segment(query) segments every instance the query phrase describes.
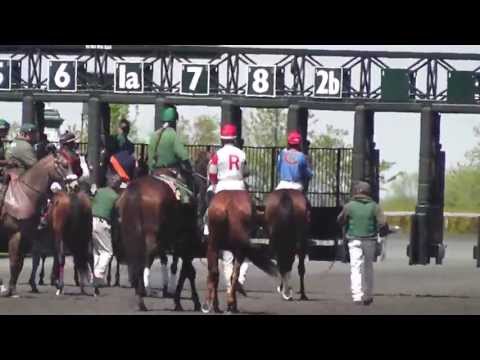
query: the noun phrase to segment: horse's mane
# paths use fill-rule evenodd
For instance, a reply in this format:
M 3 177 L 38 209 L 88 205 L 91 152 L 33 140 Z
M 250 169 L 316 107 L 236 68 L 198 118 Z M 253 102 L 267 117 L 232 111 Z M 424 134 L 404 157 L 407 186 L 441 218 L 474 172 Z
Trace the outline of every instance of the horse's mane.
M 48 155 L 44 157 L 39 160 L 30 168 L 23 173 L 19 178 L 23 178 L 24 177 L 32 171 L 33 171 L 38 168 L 43 167 L 45 166 L 45 162 L 46 164 L 53 156 L 52 154 L 48 154 Z

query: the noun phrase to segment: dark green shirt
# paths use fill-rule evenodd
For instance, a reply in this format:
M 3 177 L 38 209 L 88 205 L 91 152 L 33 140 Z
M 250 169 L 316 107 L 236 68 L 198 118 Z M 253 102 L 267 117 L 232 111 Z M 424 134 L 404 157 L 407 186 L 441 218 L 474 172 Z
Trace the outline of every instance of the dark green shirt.
M 369 197 L 364 195 L 355 195 L 351 201 L 344 206 L 344 208 L 338 218 L 338 220 L 342 225 L 346 225 L 347 238 L 375 238 L 380 228 L 385 225 L 385 218 L 382 210 L 378 204 Z
M 155 150 L 159 135 L 161 130 L 156 131 L 150 138 L 148 149 L 148 163 L 150 170 L 154 170 L 158 168 L 174 166 L 180 162 L 189 159 L 189 155 L 185 147 L 177 135 L 174 129 L 170 127 L 164 130 L 156 151 Z M 155 159 L 155 154 L 157 155 L 157 159 Z
M 106 220 L 110 223 L 111 222 L 112 214 L 116 201 L 119 197 L 119 193 L 118 195 L 112 188 L 108 187 L 104 187 L 97 190 L 97 192 L 94 197 L 92 203 L 92 215 Z

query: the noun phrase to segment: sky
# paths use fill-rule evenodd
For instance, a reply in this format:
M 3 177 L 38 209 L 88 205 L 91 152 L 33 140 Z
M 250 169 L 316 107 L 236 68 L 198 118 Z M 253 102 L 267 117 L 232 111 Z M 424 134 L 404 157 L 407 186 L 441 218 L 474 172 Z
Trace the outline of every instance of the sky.
M 381 159 L 397 163 L 386 176 L 391 176 L 400 171 L 417 172 L 419 166 L 420 114 L 414 113 L 375 113 L 375 141 L 380 152 Z M 480 115 L 443 114 L 441 124 L 441 139 L 442 147 L 446 152 L 447 167 L 451 167 L 464 160 L 465 153 L 477 143 L 472 130 L 475 125 L 480 125 Z M 480 46 L 432 45 L 335 45 L 273 45 L 230 45 L 233 46 L 303 48 L 314 49 L 408 51 L 433 52 L 480 53 Z M 329 124 L 349 131 L 348 143 L 353 143 L 353 112 L 313 111 L 320 124 L 316 131 L 322 131 Z M 50 103 L 45 105 L 58 109 L 62 117 L 66 119 L 62 130 L 68 126 L 76 123 L 80 125 L 81 112 L 82 104 Z M 137 124 L 140 137 L 145 138 L 153 131 L 154 105 L 140 105 Z M 220 119 L 220 108 L 182 106 L 178 108 L 181 115 L 192 119 L 201 115 L 213 115 Z M 21 103 L 14 103 L 0 102 L 0 118 L 20 122 L 21 118 Z M 388 61 L 389 66 L 405 67 L 413 63 L 411 59 Z M 258 56 L 255 60 L 260 63 L 271 64 L 273 60 L 267 56 Z M 466 67 L 474 65 L 462 63 L 467 66 L 461 69 L 470 70 Z M 130 114 L 135 115 L 133 106 Z M 439 81 L 446 81 L 440 77 Z M 244 110 L 244 115 L 249 112 Z M 460 63 L 451 62 L 455 65 Z

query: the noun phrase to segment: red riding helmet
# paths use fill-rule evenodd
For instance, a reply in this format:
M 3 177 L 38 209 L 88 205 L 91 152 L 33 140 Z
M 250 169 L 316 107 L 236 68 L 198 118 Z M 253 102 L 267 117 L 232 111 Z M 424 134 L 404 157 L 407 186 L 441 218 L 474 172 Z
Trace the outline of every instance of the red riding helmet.
M 301 144 L 302 138 L 301 134 L 297 131 L 295 130 L 291 132 L 290 132 L 287 140 L 289 145 L 297 145 Z
M 231 140 L 236 139 L 237 135 L 237 129 L 235 125 L 228 123 L 224 125 L 223 125 L 221 129 L 221 139 L 226 140 Z

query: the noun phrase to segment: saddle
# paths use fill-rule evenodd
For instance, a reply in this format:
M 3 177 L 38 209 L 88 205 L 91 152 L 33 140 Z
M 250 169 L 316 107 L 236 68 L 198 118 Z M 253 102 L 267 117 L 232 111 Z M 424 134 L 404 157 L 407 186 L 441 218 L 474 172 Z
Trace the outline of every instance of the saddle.
M 183 181 L 179 178 L 179 174 L 177 170 L 172 168 L 164 168 L 155 170 L 151 176 L 155 179 L 163 182 L 167 184 L 175 195 L 177 199 L 183 204 L 189 204 L 193 196 L 193 192 L 189 190 Z

